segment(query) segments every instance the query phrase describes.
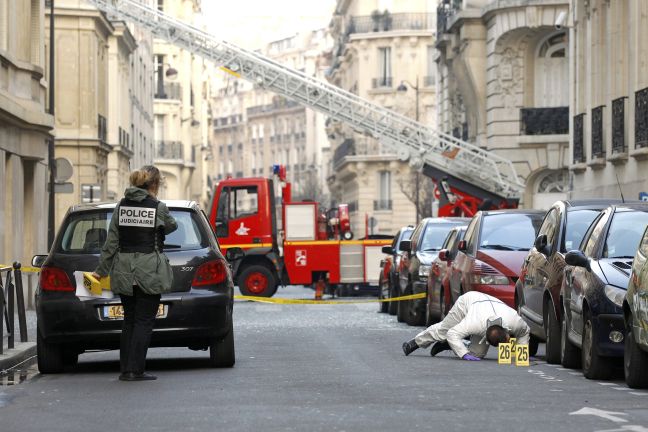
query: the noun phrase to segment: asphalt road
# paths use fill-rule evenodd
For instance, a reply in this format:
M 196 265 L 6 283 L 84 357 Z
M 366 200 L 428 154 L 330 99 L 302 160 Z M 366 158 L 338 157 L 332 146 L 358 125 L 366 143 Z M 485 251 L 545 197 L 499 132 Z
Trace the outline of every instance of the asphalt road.
M 511 431 L 648 431 L 648 391 L 628 390 L 620 376 L 609 382 L 588 381 L 576 372 L 548 365 L 540 358 L 532 360 L 530 368 L 498 365 L 492 349 L 486 361 L 464 362 L 447 353 L 433 359 L 422 349 L 405 358 L 400 344 L 420 330 L 396 322 L 395 317 L 377 313 L 377 304 L 343 305 L 278 305 L 236 302 L 235 317 L 237 361 L 234 369 L 209 369 L 206 364 L 207 352 L 193 352 L 186 349 L 151 349 L 147 368 L 160 378 L 152 382 L 118 382 L 118 352 L 104 352 L 81 355 L 79 367 L 60 375 L 39 376 L 33 367 L 24 372 L 21 384 L 18 371 L 13 377 L 17 384 L 8 386 L 9 377 L 5 376 L 0 391 L 0 432 L 29 431 L 86 431 L 95 430 L 132 431 L 328 431 L 502 430 Z M 280 290 L 277 297 L 311 298 L 314 291 L 299 287 Z

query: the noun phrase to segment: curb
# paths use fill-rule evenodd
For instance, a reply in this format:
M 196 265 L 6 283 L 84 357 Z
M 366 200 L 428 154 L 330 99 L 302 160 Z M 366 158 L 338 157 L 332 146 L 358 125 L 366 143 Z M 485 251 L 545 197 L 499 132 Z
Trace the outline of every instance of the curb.
M 3 354 L 0 357 L 0 371 L 8 370 L 23 362 L 29 358 L 36 356 L 37 351 L 35 342 L 25 342 L 23 343 L 16 343 L 14 349 L 5 349 Z

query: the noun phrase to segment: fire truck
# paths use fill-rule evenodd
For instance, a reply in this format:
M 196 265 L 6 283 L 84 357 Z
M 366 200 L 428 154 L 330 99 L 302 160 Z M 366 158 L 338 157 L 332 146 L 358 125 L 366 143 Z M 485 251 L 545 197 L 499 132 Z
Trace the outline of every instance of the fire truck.
M 216 233 L 222 251 L 235 247 L 245 250 L 245 257 L 232 263 L 235 281 L 244 295 L 271 296 L 276 292 L 278 285 L 313 285 L 321 283 L 347 291 L 351 289 L 369 285 L 377 286 L 382 253 L 380 248 L 391 243 L 391 239 L 363 239 L 353 240 L 354 234 L 350 229 L 348 205 L 342 204 L 330 211 L 321 208 L 319 203 L 310 201 L 294 202 L 291 195 L 291 184 L 286 181 L 285 167 L 276 165 L 273 170 L 279 186 L 272 179 L 260 177 L 248 178 L 228 178 L 217 183 L 209 210 L 209 220 Z M 281 190 L 280 200 L 275 195 L 275 187 Z
M 135 0 L 86 0 L 111 17 L 133 23 L 151 32 L 154 37 L 163 39 L 220 66 L 221 70 L 235 77 L 248 80 L 258 87 L 278 94 L 328 116 L 331 121 L 343 122 L 356 131 L 379 141 L 383 149 L 391 151 L 399 160 L 409 162 L 410 166 L 437 182 L 438 198 L 440 203 L 439 216 L 472 216 L 478 209 L 516 208 L 524 187 L 511 161 L 493 152 L 428 126 L 396 112 L 366 100 L 359 96 L 299 71 L 278 63 L 258 52 L 247 50 L 217 38 L 203 30 L 180 21 L 155 8 L 150 7 Z M 314 270 L 309 266 L 307 271 L 294 264 L 298 251 L 306 251 L 306 263 L 311 257 L 307 242 L 325 241 L 316 238 L 309 240 L 300 239 L 310 227 L 303 232 L 287 223 L 285 232 L 286 238 L 281 245 L 268 237 L 242 236 L 246 241 L 279 251 L 280 247 L 287 247 L 284 253 L 286 267 L 295 266 L 293 273 L 296 280 L 309 280 L 302 274 Z M 294 217 L 299 207 L 310 208 L 313 204 L 288 203 L 286 218 Z M 243 233 L 248 229 L 247 220 L 235 227 L 232 221 L 227 221 L 227 228 Z M 304 242 L 302 249 L 291 248 L 296 241 Z M 320 268 L 320 272 L 329 271 L 329 277 L 336 278 L 338 273 Z M 275 267 L 282 267 L 276 251 Z M 316 206 L 307 213 L 317 215 Z M 270 219 L 267 223 L 275 223 L 269 211 Z M 268 191 L 268 204 L 272 198 Z M 265 231 L 272 232 L 272 226 Z

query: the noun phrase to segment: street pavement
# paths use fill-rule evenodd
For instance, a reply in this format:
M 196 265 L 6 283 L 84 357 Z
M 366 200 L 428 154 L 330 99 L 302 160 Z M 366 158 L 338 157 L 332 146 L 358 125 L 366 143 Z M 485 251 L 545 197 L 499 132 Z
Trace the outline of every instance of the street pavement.
M 648 431 L 648 391 L 628 390 L 619 373 L 614 381 L 600 382 L 584 379 L 581 373 L 546 364 L 541 357 L 532 359 L 530 367 L 497 365 L 493 348 L 485 361 L 477 362 L 461 361 L 448 352 L 431 359 L 428 350 L 419 350 L 405 358 L 400 345 L 420 330 L 397 322 L 395 317 L 378 313 L 377 303 L 345 305 L 281 305 L 239 302 L 235 305 L 236 366 L 231 369 L 208 369 L 206 352 L 194 352 L 187 349 L 150 349 L 148 369 L 160 378 L 151 382 L 118 382 L 118 351 L 82 354 L 78 368 L 59 375 L 39 375 L 34 367 L 13 373 L 11 384 L 0 387 L 0 432 L 29 431 L 85 431 L 92 430 L 139 431 L 335 431 L 498 430 L 515 431 Z M 312 298 L 314 291 L 301 287 L 281 288 L 276 297 Z

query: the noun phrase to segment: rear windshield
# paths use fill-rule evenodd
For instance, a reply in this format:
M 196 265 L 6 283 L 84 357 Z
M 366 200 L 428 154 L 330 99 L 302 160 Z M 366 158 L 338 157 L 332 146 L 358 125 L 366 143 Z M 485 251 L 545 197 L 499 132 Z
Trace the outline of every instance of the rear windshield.
M 450 230 L 456 226 L 455 224 L 447 223 L 440 224 L 436 223 L 431 223 L 426 226 L 425 230 L 419 250 L 424 251 L 439 251 L 441 248 Z
M 570 250 L 577 249 L 581 243 L 584 236 L 587 233 L 588 229 L 593 221 L 600 212 L 599 210 L 588 210 L 576 210 L 568 212 L 565 237 L 565 246 L 564 250 L 568 251 Z
M 535 214 L 505 213 L 501 214 L 488 215 L 483 219 L 479 249 L 507 250 L 512 251 L 525 251 L 530 249 L 533 245 L 537 233 L 542 222 L 543 214 Z
M 59 253 L 82 254 L 95 254 L 99 253 L 106 239 L 109 226 L 113 211 L 107 210 L 82 212 L 74 214 L 67 218 L 62 228 L 63 234 L 57 249 Z M 178 229 L 165 237 L 164 250 L 190 250 L 208 247 L 209 240 L 198 219 L 198 215 L 190 210 L 170 210 L 178 225 Z

